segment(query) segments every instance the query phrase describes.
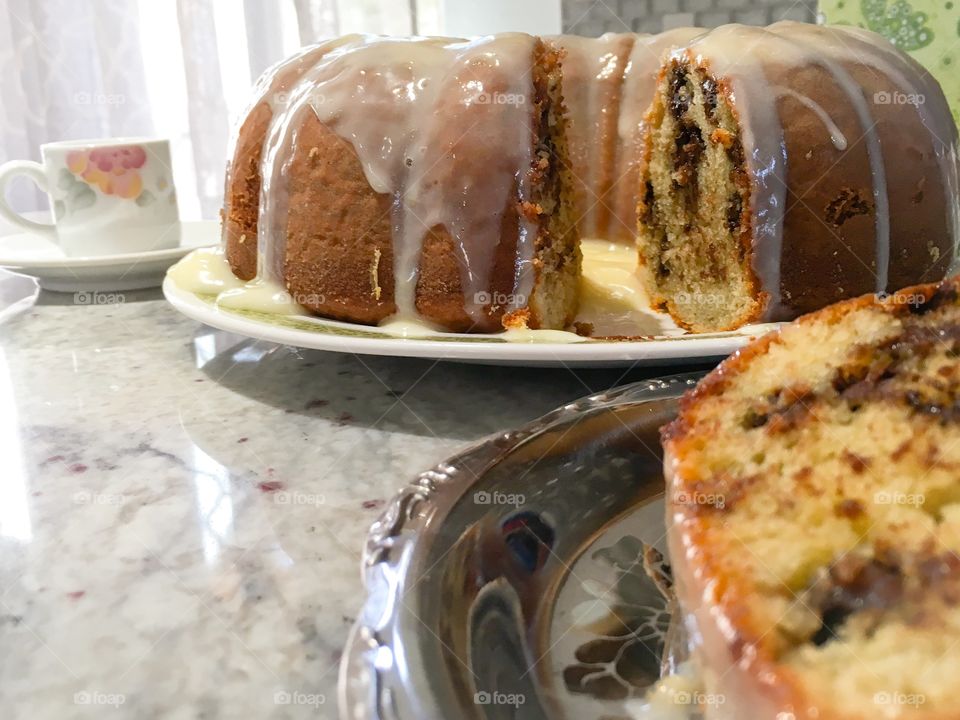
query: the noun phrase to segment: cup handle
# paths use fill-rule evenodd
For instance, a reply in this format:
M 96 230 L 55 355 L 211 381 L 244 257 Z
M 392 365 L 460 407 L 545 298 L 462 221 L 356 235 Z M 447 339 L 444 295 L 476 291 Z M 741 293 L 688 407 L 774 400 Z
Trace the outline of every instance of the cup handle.
M 34 221 L 24 217 L 12 209 L 7 200 L 6 193 L 9 182 L 18 175 L 24 175 L 33 180 L 43 192 L 48 192 L 48 184 L 43 165 L 38 162 L 26 161 L 11 161 L 0 166 L 0 216 L 11 223 L 31 231 L 55 238 L 56 234 L 55 224 Z

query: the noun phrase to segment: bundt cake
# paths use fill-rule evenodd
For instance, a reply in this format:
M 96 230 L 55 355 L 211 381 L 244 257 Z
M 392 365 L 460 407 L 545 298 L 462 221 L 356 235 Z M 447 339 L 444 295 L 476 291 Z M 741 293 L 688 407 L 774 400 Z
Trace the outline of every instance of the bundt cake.
M 576 310 L 580 263 L 562 103 L 559 50 L 530 35 L 506 34 L 469 41 L 432 38 L 394 39 L 356 35 L 313 47 L 268 73 L 259 86 L 257 101 L 240 129 L 227 184 L 223 225 L 228 259 L 237 275 L 247 280 L 257 274 L 281 281 L 297 302 L 321 316 L 373 324 L 394 316 L 422 318 L 451 331 L 491 331 L 510 325 L 561 329 L 572 321 Z
M 266 73 L 237 135 L 226 185 L 223 230 L 227 258 L 238 278 L 279 281 L 299 304 L 324 317 L 369 324 L 415 317 L 453 331 L 495 331 L 505 327 L 566 328 L 574 318 L 579 298 L 580 236 L 638 244 L 641 279 L 655 307 L 669 311 L 680 325 L 694 332 L 733 329 L 753 321 L 785 320 L 859 293 L 942 279 L 954 259 L 958 227 L 956 130 L 942 93 L 929 74 L 879 36 L 858 29 L 779 23 L 766 29 L 728 26 L 708 32 L 687 27 L 654 36 L 611 34 L 595 39 L 508 34 L 470 40 L 350 36 L 312 46 Z
M 857 720 L 897 718 L 949 720 L 960 718 L 955 685 L 960 666 L 960 279 L 952 278 L 939 285 L 916 286 L 879 300 L 873 294 L 833 305 L 768 334 L 725 361 L 682 400 L 678 418 L 663 430 L 669 547 L 676 586 L 710 696 L 724 698 L 722 717 L 756 720 Z
M 639 247 L 643 280 L 655 305 L 669 311 L 678 323 L 694 332 L 731 329 L 753 321 L 789 319 L 844 298 L 942 279 L 953 261 L 958 230 L 956 129 L 942 91 L 929 73 L 879 35 L 861 29 L 782 22 L 764 29 L 731 25 L 701 35 L 665 59 L 647 121 L 649 126 L 639 197 Z
M 644 117 L 653 97 L 664 52 L 684 45 L 705 30 L 696 28 L 679 28 L 655 35 L 609 33 L 595 39 L 569 35 L 551 38 L 563 51 L 563 92 L 569 120 L 568 131 L 569 158 L 576 188 L 578 226 L 581 238 L 598 238 L 627 243 L 635 243 L 637 230 L 637 190 L 643 150 Z

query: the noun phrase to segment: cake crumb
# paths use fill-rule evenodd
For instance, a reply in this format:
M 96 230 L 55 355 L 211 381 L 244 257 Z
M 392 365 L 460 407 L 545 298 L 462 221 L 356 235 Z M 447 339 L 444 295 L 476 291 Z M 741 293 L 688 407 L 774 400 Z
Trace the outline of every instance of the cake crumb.
M 528 309 L 524 308 L 505 314 L 502 319 L 502 324 L 505 329 L 529 329 L 530 313 Z
M 544 209 L 540 204 L 527 201 L 519 202 L 521 214 L 530 221 L 536 221 L 540 215 L 544 214 Z
M 734 138 L 733 134 L 722 128 L 718 127 L 711 133 L 710 138 L 712 142 L 722 145 L 725 149 L 729 149 L 732 146 Z
M 865 198 L 859 189 L 844 188 L 824 207 L 824 219 L 830 225 L 836 228 L 840 227 L 849 220 L 858 216 L 869 215 L 873 210 L 873 203 Z

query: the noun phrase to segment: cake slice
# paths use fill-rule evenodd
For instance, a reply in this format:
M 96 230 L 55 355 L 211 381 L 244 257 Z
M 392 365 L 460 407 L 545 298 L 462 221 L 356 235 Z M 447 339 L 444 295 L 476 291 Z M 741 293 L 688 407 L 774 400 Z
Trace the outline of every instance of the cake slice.
M 765 336 L 725 361 L 682 401 L 679 417 L 663 431 L 667 488 L 669 546 L 679 599 L 687 616 L 709 693 L 724 697 L 723 716 L 756 720 L 865 720 L 875 718 L 960 719 L 955 687 L 960 665 L 960 280 L 952 278 L 939 285 L 916 286 L 879 301 L 870 295 L 836 304 Z

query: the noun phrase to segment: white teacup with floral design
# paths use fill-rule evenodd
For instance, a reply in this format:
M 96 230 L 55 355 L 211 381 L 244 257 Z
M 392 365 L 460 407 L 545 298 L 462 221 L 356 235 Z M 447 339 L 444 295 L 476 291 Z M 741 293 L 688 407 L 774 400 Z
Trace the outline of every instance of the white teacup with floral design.
M 180 241 L 179 215 L 172 175 L 169 143 L 165 140 L 133 138 L 110 139 L 52 142 L 41 146 L 42 164 L 31 161 L 12 161 L 0 166 L 0 216 L 14 224 L 45 236 L 59 245 L 68 257 L 135 253 L 176 247 Z M 17 214 L 6 201 L 6 190 L 10 180 L 20 175 L 28 176 L 48 195 L 55 224 L 34 221 Z

